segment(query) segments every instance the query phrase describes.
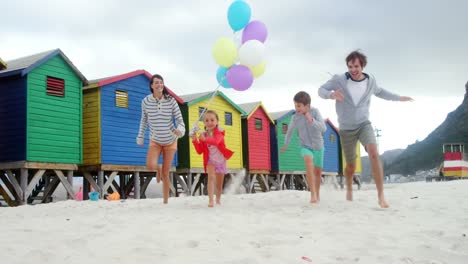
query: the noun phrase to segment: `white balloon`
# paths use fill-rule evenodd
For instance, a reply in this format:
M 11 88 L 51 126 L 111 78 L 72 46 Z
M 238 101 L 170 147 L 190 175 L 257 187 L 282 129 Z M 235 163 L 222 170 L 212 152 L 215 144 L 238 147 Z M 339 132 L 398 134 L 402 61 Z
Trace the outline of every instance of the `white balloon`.
M 244 31 L 240 30 L 235 32 L 234 31 L 233 37 L 233 41 L 238 49 L 239 49 L 242 44 L 242 32 Z
M 265 48 L 263 43 L 257 40 L 249 40 L 242 45 L 239 50 L 239 60 L 242 65 L 250 66 L 254 66 L 260 63 L 264 60 L 265 52 Z

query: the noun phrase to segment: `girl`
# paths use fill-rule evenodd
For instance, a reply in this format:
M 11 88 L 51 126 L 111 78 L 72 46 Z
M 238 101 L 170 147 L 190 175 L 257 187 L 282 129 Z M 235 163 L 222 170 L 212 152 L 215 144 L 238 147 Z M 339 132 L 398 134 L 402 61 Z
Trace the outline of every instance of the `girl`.
M 208 175 L 208 192 L 209 200 L 208 207 L 213 207 L 213 199 L 215 182 L 216 180 L 216 203 L 220 204 L 221 195 L 223 186 L 224 176 L 226 173 L 226 161 L 235 153 L 225 147 L 224 137 L 225 132 L 218 127 L 219 118 L 216 112 L 212 110 L 207 110 L 203 116 L 205 128 L 205 132 L 201 134 L 198 139 L 196 132 L 192 137 L 192 142 L 198 154 L 203 154 L 203 162 L 205 171 Z
M 169 173 L 174 156 L 177 149 L 177 140 L 185 134 L 185 127 L 179 106 L 176 101 L 167 91 L 164 85 L 163 77 L 157 74 L 152 76 L 150 83 L 150 89 L 152 93 L 144 98 L 141 105 L 142 109 L 142 114 L 139 132 L 136 140 L 138 145 L 143 146 L 144 142 L 144 136 L 147 124 L 150 128 L 150 142 L 147 155 L 146 163 L 148 170 L 157 170 L 157 182 L 163 181 L 163 200 L 164 204 L 168 204 L 169 192 Z M 162 168 L 157 164 L 161 153 L 163 154 L 163 161 Z M 173 121 L 175 119 L 175 126 Z

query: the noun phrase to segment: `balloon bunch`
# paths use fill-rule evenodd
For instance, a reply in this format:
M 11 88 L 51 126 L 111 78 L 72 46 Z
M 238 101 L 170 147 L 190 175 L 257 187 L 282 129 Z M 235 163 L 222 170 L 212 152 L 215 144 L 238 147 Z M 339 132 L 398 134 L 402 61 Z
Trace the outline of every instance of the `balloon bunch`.
M 250 88 L 254 79 L 259 77 L 264 73 L 266 65 L 265 58 L 265 50 L 264 43 L 267 37 L 267 28 L 263 22 L 256 20 L 251 21 L 251 10 L 249 5 L 243 0 L 236 0 L 229 6 L 227 16 L 229 24 L 234 32 L 234 38 L 221 37 L 215 43 L 212 51 L 215 62 L 220 65 L 216 75 L 218 83 L 225 88 L 232 88 L 238 91 L 243 91 Z M 240 43 L 236 46 L 235 39 L 241 33 Z

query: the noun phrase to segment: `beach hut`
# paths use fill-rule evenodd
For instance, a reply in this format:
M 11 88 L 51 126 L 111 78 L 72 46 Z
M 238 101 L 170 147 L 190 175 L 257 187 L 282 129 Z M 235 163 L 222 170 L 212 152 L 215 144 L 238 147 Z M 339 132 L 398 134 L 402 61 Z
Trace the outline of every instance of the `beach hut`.
M 301 190 L 306 188 L 306 174 L 304 162 L 300 154 L 300 143 L 297 131 L 292 135 L 290 143 L 287 150 L 280 155 L 278 151 L 282 148 L 289 125 L 292 117 L 295 112 L 294 110 L 283 111 L 270 113 L 270 115 L 274 121 L 274 125 L 270 126 L 270 136 L 272 152 L 271 158 L 272 170 L 275 180 L 271 181 L 277 190 L 288 189 L 294 189 Z
M 81 109 L 82 97 L 81 88 L 88 81 L 60 49 L 56 49 L 9 61 L 6 63 L 7 67 L 0 71 L 0 139 L 0 177 L 7 186 L 15 201 L 20 204 L 24 204 L 28 198 L 32 199 L 42 191 L 42 201 L 46 201 L 54 191 L 61 181 L 71 198 L 74 195 L 71 184 L 74 171 L 82 161 L 82 113 Z M 67 176 L 62 172 L 66 171 Z
M 271 171 L 271 151 L 270 130 L 270 126 L 274 124 L 273 120 L 270 116 L 261 102 L 250 102 L 252 103 L 239 104 L 239 107 L 243 109 L 246 114 L 242 118 L 243 157 L 243 163 L 249 176 L 248 179 L 249 192 L 253 190 L 256 181 L 264 192 L 269 190 L 269 185 L 267 182 L 267 178 Z
M 276 148 L 271 151 L 276 153 L 272 154 L 272 170 L 276 172 L 291 173 L 298 173 L 300 174 L 305 173 L 305 166 L 302 158 L 300 154 L 300 143 L 297 131 L 292 135 L 290 143 L 287 150 L 283 153 L 279 155 L 279 150 L 283 146 L 286 134 L 292 117 L 295 112 L 294 110 L 283 111 L 270 113 L 270 115 L 273 119 L 275 121 L 275 125 L 271 129 L 271 134 L 272 146 L 274 145 Z
M 327 128 L 323 135 L 324 143 L 324 162 L 322 171 L 322 175 L 335 177 L 340 174 L 341 165 L 340 161 L 341 159 L 340 155 L 341 151 L 340 139 L 339 135 L 339 131 L 329 119 L 325 119 L 326 128 Z
M 146 157 L 149 138 L 148 128 L 146 132 L 144 149 L 137 145 L 135 141 L 141 120 L 141 102 L 150 92 L 150 82 L 151 76 L 146 70 L 137 70 L 131 72 L 90 81 L 88 86 L 83 87 L 83 165 L 81 169 L 86 179 L 99 191 L 104 194 L 110 191 L 116 191 L 120 193 L 120 197 L 126 198 L 134 186 L 138 189 L 141 177 L 143 181 L 142 188 L 135 192 L 135 199 L 145 194 L 145 190 L 155 173 L 146 169 Z M 167 91 L 180 103 L 184 103 L 176 94 L 166 87 Z M 173 163 L 174 169 L 178 161 L 175 156 Z M 119 175 L 118 183 L 113 180 Z M 97 178 L 97 183 L 92 179 Z
M 180 105 L 184 121 L 189 131 L 195 123 L 203 130 L 203 122 L 196 122 L 209 102 L 208 109 L 215 110 L 219 117 L 219 126 L 226 131 L 225 139 L 227 147 L 235 153 L 227 162 L 227 166 L 228 174 L 232 175 L 243 169 L 242 141 L 241 118 L 245 113 L 241 108 L 227 97 L 224 93 L 217 91 L 216 93 L 208 92 L 184 95 L 180 96 L 184 103 Z M 204 172 L 202 155 L 197 154 L 189 136 L 185 136 L 179 140 L 178 144 L 179 160 L 177 168 L 177 179 L 182 187 L 182 191 L 191 194 L 197 190 L 201 182 L 200 177 Z M 195 188 L 191 188 L 193 182 Z
M 7 68 L 7 66 L 6 62 L 4 62 L 0 57 L 0 70 L 3 70 Z
M 358 185 L 359 190 L 361 185 L 360 178 L 360 177 L 362 173 L 362 168 L 361 149 L 361 143 L 358 141 L 356 145 L 356 156 L 357 154 L 356 163 L 355 176 L 355 180 Z M 344 173 L 346 166 L 346 161 L 344 155 L 344 154 L 341 150 L 341 163 L 340 174 L 339 172 L 340 179 L 339 183 L 342 189 L 343 187 L 344 189 Z

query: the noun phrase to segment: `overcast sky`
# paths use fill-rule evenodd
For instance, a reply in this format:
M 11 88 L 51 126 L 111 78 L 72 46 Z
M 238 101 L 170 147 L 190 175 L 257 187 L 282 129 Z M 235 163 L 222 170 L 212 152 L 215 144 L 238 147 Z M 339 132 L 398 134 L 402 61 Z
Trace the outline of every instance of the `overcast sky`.
M 448 113 L 456 108 L 463 100 L 465 84 L 468 80 L 468 1 L 460 0 L 351 0 L 246 0 L 252 11 L 252 19 L 264 22 L 268 29 L 268 37 L 265 43 L 267 54 L 267 66 L 265 74 L 256 80 L 250 89 L 244 92 L 222 89 L 236 104 L 261 100 L 270 112 L 293 108 L 292 96 L 301 89 L 311 94 L 313 106 L 318 107 L 322 114 L 337 124 L 333 101 L 320 99 L 317 95 L 317 88 L 330 77 L 328 73 L 342 73 L 346 71 L 344 59 L 351 50 L 360 49 L 368 56 L 368 65 L 364 71 L 375 76 L 379 85 L 393 92 L 413 97 L 416 101 L 411 103 L 389 102 L 374 97 L 371 106 L 371 122 L 381 130 L 380 151 L 402 148 L 424 138 L 443 121 Z M 2 2 L 0 37 L 0 57 L 5 61 L 59 47 L 89 80 L 142 69 L 163 75 L 167 86 L 180 95 L 213 90 L 217 87 L 215 76 L 217 68 L 211 54 L 212 46 L 218 37 L 234 37 L 227 21 L 227 9 L 232 1 L 214 0 L 179 0 L 175 1 L 153 0 L 113 1 L 109 0 L 89 1 L 51 1 L 16 0 Z

